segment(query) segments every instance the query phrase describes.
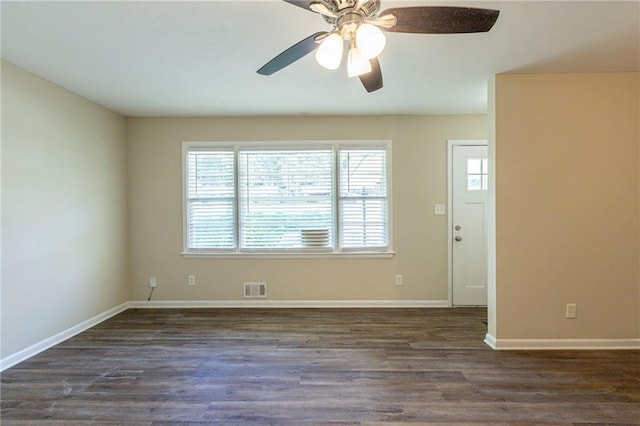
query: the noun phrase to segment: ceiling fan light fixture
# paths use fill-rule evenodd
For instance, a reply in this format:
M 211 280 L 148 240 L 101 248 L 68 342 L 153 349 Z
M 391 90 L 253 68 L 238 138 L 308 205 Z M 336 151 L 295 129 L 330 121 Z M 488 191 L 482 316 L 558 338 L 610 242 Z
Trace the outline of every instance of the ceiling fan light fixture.
M 356 77 L 371 72 L 372 68 L 369 60 L 363 56 L 360 52 L 358 48 L 352 47 L 349 51 L 348 55 L 347 64 L 347 69 L 348 77 Z
M 381 0 L 284 0 L 285 2 L 321 15 L 325 22 L 332 26 L 332 30 L 316 32 L 280 53 L 256 71 L 262 75 L 270 75 L 288 66 L 316 50 L 316 59 L 323 67 L 333 70 L 340 67 L 346 41 L 350 44 L 347 59 L 347 72 L 349 77 L 358 76 L 367 92 L 372 92 L 383 88 L 382 74 L 378 56 L 386 46 L 386 38 L 383 32 L 422 34 L 463 34 L 487 32 L 492 29 L 501 11 L 491 9 L 450 6 L 410 6 L 390 8 L 379 12 Z
M 364 23 L 359 25 L 356 32 L 356 42 L 360 52 L 365 58 L 370 59 L 377 57 L 383 50 L 386 44 L 386 39 L 384 33 L 376 26 L 368 23 Z
M 342 59 L 344 48 L 344 42 L 341 36 L 337 33 L 333 33 L 324 39 L 318 48 L 315 55 L 317 62 L 326 69 L 333 70 L 337 69 L 340 65 Z

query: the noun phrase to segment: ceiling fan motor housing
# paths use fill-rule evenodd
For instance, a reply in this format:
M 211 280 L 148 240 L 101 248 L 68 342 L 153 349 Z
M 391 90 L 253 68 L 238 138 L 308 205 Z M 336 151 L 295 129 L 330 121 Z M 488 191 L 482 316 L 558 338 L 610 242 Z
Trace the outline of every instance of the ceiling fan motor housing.
M 367 0 L 363 1 L 353 0 L 322 0 L 323 3 L 338 16 L 335 17 L 323 15 L 323 18 L 330 24 L 335 27 L 340 28 L 346 19 L 353 20 L 353 17 L 346 18 L 346 16 L 355 14 L 359 16 L 361 20 L 374 18 L 380 10 L 380 0 Z

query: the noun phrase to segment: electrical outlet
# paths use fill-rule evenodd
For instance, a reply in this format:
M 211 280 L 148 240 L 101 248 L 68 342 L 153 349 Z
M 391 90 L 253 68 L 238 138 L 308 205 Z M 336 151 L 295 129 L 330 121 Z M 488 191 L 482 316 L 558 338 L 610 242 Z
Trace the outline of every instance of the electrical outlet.
M 189 275 L 188 278 L 188 286 L 195 286 L 196 284 L 196 280 L 195 275 Z
M 565 318 L 568 319 L 575 319 L 576 317 L 577 311 L 577 307 L 575 303 L 567 303 L 566 306 Z
M 150 277 L 149 280 L 149 287 L 152 288 L 156 288 L 157 286 L 157 278 L 155 277 Z
M 395 276 L 395 284 L 398 286 L 402 286 L 403 284 L 403 275 L 399 275 L 401 274 Z

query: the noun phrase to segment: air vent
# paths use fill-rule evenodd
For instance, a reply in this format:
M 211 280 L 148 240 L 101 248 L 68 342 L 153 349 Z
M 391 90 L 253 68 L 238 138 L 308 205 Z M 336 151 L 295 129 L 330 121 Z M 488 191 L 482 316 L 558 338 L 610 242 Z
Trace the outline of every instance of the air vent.
M 302 229 L 301 232 L 301 239 L 303 246 L 308 247 L 325 247 L 329 245 L 329 229 Z
M 244 298 L 267 298 L 267 283 L 261 282 L 244 282 Z

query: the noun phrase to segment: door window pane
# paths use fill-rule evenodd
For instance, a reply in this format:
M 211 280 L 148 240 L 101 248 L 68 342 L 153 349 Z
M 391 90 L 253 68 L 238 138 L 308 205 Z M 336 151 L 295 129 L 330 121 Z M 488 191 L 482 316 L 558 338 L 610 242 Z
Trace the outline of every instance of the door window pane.
M 470 158 L 467 161 L 467 190 L 471 191 L 488 190 L 488 159 Z

